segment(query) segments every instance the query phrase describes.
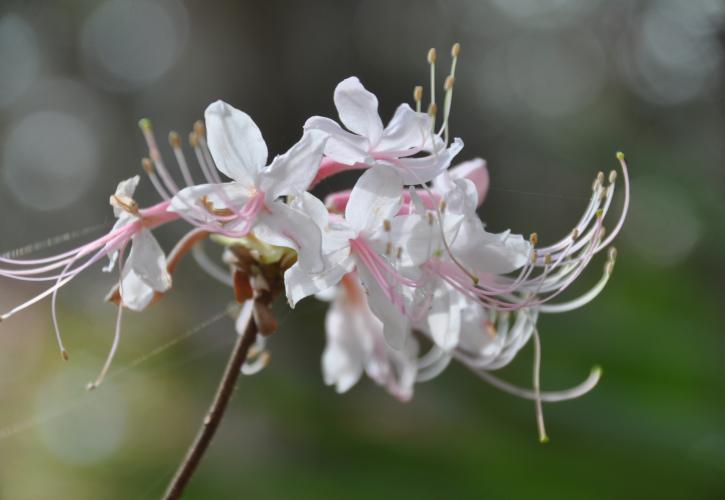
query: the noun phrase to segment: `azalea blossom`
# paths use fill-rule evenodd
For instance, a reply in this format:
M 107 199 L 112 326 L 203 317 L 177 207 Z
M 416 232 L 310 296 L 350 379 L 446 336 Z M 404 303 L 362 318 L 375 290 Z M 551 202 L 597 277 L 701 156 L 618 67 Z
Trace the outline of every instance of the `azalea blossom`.
M 536 325 L 541 314 L 564 313 L 589 303 L 603 290 L 612 273 L 617 253 L 610 245 L 624 224 L 629 204 L 629 176 L 623 154 L 616 154 L 623 175 L 624 203 L 618 219 L 606 233 L 618 176 L 617 171 L 596 174 L 587 206 L 569 233 L 543 246 L 536 232 L 527 238 L 512 230 L 492 234 L 476 212 L 485 199 L 489 182 L 486 161 L 477 158 L 449 167 L 464 145 L 459 138 L 449 141 L 450 117 L 455 68 L 461 47 L 455 44 L 442 102 L 435 101 L 435 51 L 428 53 L 432 79 L 428 112 L 421 112 L 423 88 L 414 90 L 415 108 L 401 103 L 386 126 L 380 117 L 377 98 L 353 76 L 337 84 L 333 98 L 342 124 L 316 115 L 306 120 L 300 141 L 268 163 L 268 148 L 258 127 L 249 115 L 220 100 L 210 104 L 188 138 L 199 170 L 192 172 L 178 133 L 168 135 L 181 187 L 164 161 L 149 120 L 139 122 L 150 154 L 141 164 L 161 200 L 145 209 L 133 198 L 140 176 L 121 181 L 110 200 L 117 221 L 105 236 L 50 257 L 26 259 L 0 255 L 0 276 L 16 280 L 51 283 L 43 292 L 0 316 L 1 321 L 49 296 L 60 352 L 67 358 L 56 316 L 56 293 L 72 279 L 106 257 L 111 260 L 104 270 L 119 272 L 108 298 L 119 306 L 112 346 L 101 373 L 91 387 L 97 387 L 108 369 L 119 342 L 122 309 L 142 311 L 171 290 L 173 270 L 184 255 L 191 252 L 201 267 L 217 280 L 232 287 L 238 304 L 237 331 L 243 335 L 251 321 L 262 335 L 256 339 L 241 370 L 254 375 L 270 362 L 267 338 L 278 327 L 270 303 L 283 292 L 292 308 L 303 298 L 314 296 L 331 300 L 325 323 L 327 344 L 322 359 L 324 382 L 345 393 L 365 374 L 400 400 L 410 400 L 415 383 L 433 379 L 455 359 L 486 381 L 510 393 L 535 400 L 541 437 L 545 439 L 541 401 L 560 401 L 582 395 L 595 386 L 600 374 L 595 369 L 582 384 L 558 393 L 540 390 L 541 339 Z M 515 387 L 491 373 L 515 360 L 517 353 L 531 341 L 535 348 L 532 389 Z M 588 292 L 562 301 L 561 297 L 604 249 L 606 253 L 603 276 Z M 320 181 L 347 170 L 363 170 L 352 188 L 326 194 L 325 203 L 310 191 Z M 186 223 L 188 232 L 167 255 L 151 232 L 170 222 Z M 225 248 L 221 265 L 205 253 L 202 242 L 208 238 Z M 201 172 L 203 183 L 193 180 Z
M 318 180 L 344 170 L 385 165 L 397 172 L 405 184 L 422 184 L 429 181 L 449 167 L 452 160 L 462 149 L 464 143 L 457 137 L 447 149 L 442 139 L 433 132 L 433 117 L 425 113 L 416 112 L 407 104 L 400 104 L 388 125 L 384 127 L 378 112 L 378 101 L 374 94 L 366 90 L 356 77 L 350 77 L 338 84 L 334 93 L 334 101 L 341 121 L 347 130 L 331 119 L 316 116 L 306 120 L 305 129 L 322 131 L 330 136 L 325 151 L 326 161 L 321 168 Z M 417 157 L 418 153 L 426 153 L 424 157 Z

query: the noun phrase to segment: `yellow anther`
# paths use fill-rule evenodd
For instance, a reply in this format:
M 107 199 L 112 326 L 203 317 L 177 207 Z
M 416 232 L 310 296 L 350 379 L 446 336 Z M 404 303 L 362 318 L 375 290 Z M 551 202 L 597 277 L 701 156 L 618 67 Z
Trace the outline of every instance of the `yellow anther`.
M 535 232 L 530 234 L 529 240 L 532 245 L 536 245 L 538 242 L 538 234 Z
M 153 162 L 148 158 L 144 158 L 141 160 L 141 164 L 144 171 L 148 174 L 149 174 L 153 173 L 154 169 Z
M 455 77 L 451 75 L 449 75 L 446 79 L 444 85 L 444 89 L 445 91 L 449 91 L 453 88 L 455 81 Z
M 190 132 L 189 135 L 188 139 L 189 143 L 192 148 L 196 148 L 198 145 L 198 135 L 194 132 Z
M 434 117 L 437 115 L 438 108 L 436 104 L 437 103 L 431 102 L 428 108 L 428 114 L 429 116 Z
M 203 138 L 205 134 L 205 126 L 203 121 L 199 120 L 198 120 L 194 123 L 193 128 L 194 132 L 196 133 L 199 138 Z
M 383 226 L 385 231 L 387 232 L 391 231 L 392 225 L 390 220 L 389 219 L 385 219 L 383 222 Z
M 178 133 L 174 131 L 170 131 L 172 132 L 169 132 L 168 140 L 171 147 L 175 149 L 181 147 L 181 141 L 180 137 Z
M 435 63 L 437 59 L 437 52 L 435 48 L 430 48 L 427 54 L 427 60 L 429 64 L 435 64 Z
M 454 59 L 455 58 L 459 57 L 461 49 L 461 47 L 460 43 L 456 42 L 452 47 L 451 51 L 451 55 Z
M 415 103 L 416 102 L 421 102 L 423 97 L 423 87 L 421 86 L 415 86 L 413 95 Z

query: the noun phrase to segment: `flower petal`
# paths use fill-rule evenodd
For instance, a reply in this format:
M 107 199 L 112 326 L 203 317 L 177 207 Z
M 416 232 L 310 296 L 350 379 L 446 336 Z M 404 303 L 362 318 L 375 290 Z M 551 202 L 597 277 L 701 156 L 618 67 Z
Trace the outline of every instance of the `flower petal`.
M 460 163 L 451 168 L 448 173 L 452 179 L 460 179 L 465 178 L 473 182 L 477 193 L 477 205 L 480 206 L 485 199 L 489 186 L 489 174 L 487 168 L 486 161 L 480 158 L 475 159 Z
M 358 274 L 367 292 L 368 305 L 373 313 L 383 324 L 383 333 L 387 343 L 393 350 L 401 350 L 405 347 L 410 335 L 410 330 L 408 318 L 402 314 L 388 298 L 378 284 L 368 269 L 363 265 L 357 265 Z
M 297 263 L 285 272 L 284 277 L 286 294 L 290 307 L 294 308 L 299 301 L 308 296 L 324 292 L 339 283 L 342 278 L 346 273 L 350 272 L 354 264 L 351 259 L 336 259 L 341 262 L 332 263 L 324 270 L 320 273 L 310 273 L 306 271 Z
M 208 146 L 218 170 L 224 174 L 247 187 L 253 187 L 256 183 L 257 176 L 266 164 L 268 154 L 266 145 L 258 127 L 247 114 L 220 100 L 215 102 L 208 106 L 205 112 Z
M 376 145 L 381 136 L 384 129 L 378 112 L 378 101 L 375 95 L 365 89 L 357 77 L 349 77 L 338 84 L 334 93 L 334 100 L 341 122 L 351 131 L 365 137 L 369 140 L 370 145 Z
M 264 210 L 260 212 L 254 232 L 257 237 L 268 244 L 283 246 L 295 249 L 298 254 L 298 263 L 305 271 L 313 273 L 321 272 L 325 267 L 322 251 L 322 239 L 321 230 L 310 216 L 280 201 L 277 201 L 266 205 Z
M 325 325 L 327 341 L 322 357 L 322 366 L 324 382 L 328 385 L 335 385 L 338 393 L 346 392 L 359 380 L 363 372 L 365 362 L 369 354 L 365 344 L 365 338 L 360 336 L 358 332 L 350 328 L 350 311 L 345 310 L 337 300 L 328 309 L 325 321 Z
M 259 187 L 267 197 L 268 201 L 272 201 L 280 196 L 302 192 L 307 190 L 318 171 L 322 157 L 323 152 L 328 136 L 317 130 L 305 131 L 300 141 L 290 148 L 288 152 L 275 158 L 269 167 L 262 171 L 259 181 Z
M 221 210 L 228 209 L 239 210 L 249 198 L 251 194 L 248 189 L 236 182 L 231 182 L 220 184 L 201 184 L 185 188 L 176 193 L 172 199 L 168 210 L 197 220 L 203 223 L 208 223 L 216 220 L 217 216 L 210 212 L 210 209 Z M 231 201 L 232 207 L 228 206 Z
M 384 220 L 392 218 L 399 210 L 401 202 L 402 186 L 401 179 L 393 168 L 386 166 L 377 166 L 366 171 L 358 180 L 351 193 L 345 212 L 345 217 L 350 227 L 359 232 L 370 232 L 382 226 Z
M 455 138 L 453 142 L 447 149 L 419 158 L 401 158 L 396 161 L 395 166 L 401 176 L 405 185 L 415 185 L 422 184 L 431 180 L 446 170 L 449 166 L 454 157 L 458 154 L 463 147 L 463 143 L 460 138 Z
M 381 138 L 375 148 L 376 153 L 393 152 L 399 153 L 399 156 L 404 156 L 405 150 L 423 148 L 428 141 L 431 130 L 431 123 L 430 116 L 425 113 L 419 113 L 414 110 L 406 103 L 399 105 L 393 117 L 385 129 Z
M 369 147 L 367 138 L 353 134 L 345 130 L 336 122 L 328 118 L 316 116 L 308 119 L 304 126 L 304 130 L 318 130 L 328 134 L 329 139 L 326 144 L 324 152 L 326 156 L 340 163 L 348 165 L 352 165 L 356 163 L 368 163 L 370 160 L 368 151 Z
M 156 240 L 149 230 L 144 229 L 132 237 L 132 248 L 127 262 L 124 268 L 132 269 L 138 276 L 141 280 L 154 290 L 160 292 L 164 292 L 171 287 L 171 277 L 167 271 L 165 254 Z
M 115 194 L 116 197 L 128 198 L 132 198 L 135 191 L 140 180 L 140 175 L 135 176 L 119 182 L 116 189 Z M 125 213 L 127 213 L 123 207 L 117 203 L 114 197 L 111 197 L 110 202 L 113 208 L 114 216 L 118 218 Z
M 130 266 L 124 266 L 124 271 L 119 290 L 123 305 L 129 309 L 137 312 L 145 309 L 151 302 L 154 296 L 154 290 L 131 269 Z
M 439 283 L 434 292 L 427 318 L 427 324 L 433 341 L 442 349 L 448 351 L 452 350 L 458 343 L 461 327 L 461 301 L 455 298 L 456 292 L 443 283 Z

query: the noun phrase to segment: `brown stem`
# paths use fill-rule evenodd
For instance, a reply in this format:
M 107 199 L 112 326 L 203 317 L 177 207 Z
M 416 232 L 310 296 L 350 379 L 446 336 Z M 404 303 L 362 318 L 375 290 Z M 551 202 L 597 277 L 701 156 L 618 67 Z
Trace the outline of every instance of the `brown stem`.
M 255 342 L 258 331 L 255 321 L 251 318 L 243 334 L 239 335 L 227 364 L 213 401 L 205 417 L 194 441 L 188 450 L 186 455 L 169 485 L 163 498 L 167 500 L 178 499 L 195 472 L 220 423 L 232 394 L 241 371 L 241 367 L 246 359 L 250 348 Z

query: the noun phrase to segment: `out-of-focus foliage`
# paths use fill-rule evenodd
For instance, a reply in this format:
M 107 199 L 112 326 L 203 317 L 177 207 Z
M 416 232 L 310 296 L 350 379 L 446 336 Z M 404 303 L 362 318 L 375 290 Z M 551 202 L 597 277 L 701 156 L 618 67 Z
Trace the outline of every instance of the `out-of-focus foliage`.
M 172 128 L 185 132 L 210 101 L 221 97 L 254 117 L 275 155 L 296 141 L 307 115 L 333 115 L 332 90 L 339 80 L 354 73 L 380 97 L 384 116 L 427 80 L 426 50 L 436 45 L 444 67 L 447 48 L 456 40 L 463 46 L 454 99 L 452 131 L 466 140 L 463 157 L 487 157 L 493 186 L 481 214 L 493 230 L 537 231 L 543 244 L 567 233 L 584 207 L 595 172 L 616 167 L 615 150 L 625 150 L 632 169 L 632 213 L 617 244 L 620 251 L 615 274 L 603 296 L 582 310 L 541 320 L 544 388 L 563 388 L 582 379 L 594 363 L 605 368 L 601 386 L 581 400 L 544 406 L 551 442 L 543 447 L 536 440 L 533 404 L 502 394 L 455 366 L 432 382 L 419 386 L 413 403 L 401 404 L 366 382 L 342 397 L 323 385 L 319 371 L 324 305 L 310 300 L 291 313 L 280 307 L 282 330 L 271 339 L 272 364 L 258 376 L 245 378 L 208 457 L 191 486 L 188 498 L 666 498 L 722 498 L 725 494 L 725 333 L 723 329 L 725 230 L 725 107 L 723 51 L 725 4 L 716 0 L 608 1 L 536 0 L 228 2 L 116 0 L 5 3 L 0 13 L 0 222 L 2 252 L 65 232 L 113 222 L 107 199 L 119 180 L 137 173 L 145 149 L 134 123 L 143 115 L 152 118 L 161 134 Z M 56 352 L 46 303 L 0 325 L 0 498 L 157 498 L 197 428 L 234 339 L 232 322 L 222 314 L 232 295 L 188 262 L 175 275 L 173 292 L 148 313 L 127 315 L 115 376 L 93 394 L 83 390 L 101 366 L 112 336 L 114 309 L 101 300 L 113 278 L 98 271 L 85 276 L 60 293 L 60 318 L 72 361 L 62 364 Z M 32 294 L 31 288 L 0 280 L 0 301 L 3 311 Z M 530 380 L 530 349 L 500 375 L 524 385 Z M 178 337 L 214 315 L 220 319 L 190 336 Z M 167 247 L 179 233 L 169 228 L 160 236 Z M 595 269 L 582 279 L 581 290 L 598 279 Z M 154 201 L 148 184 L 141 189 L 141 200 Z M 158 347 L 173 341 L 173 347 L 146 358 Z

